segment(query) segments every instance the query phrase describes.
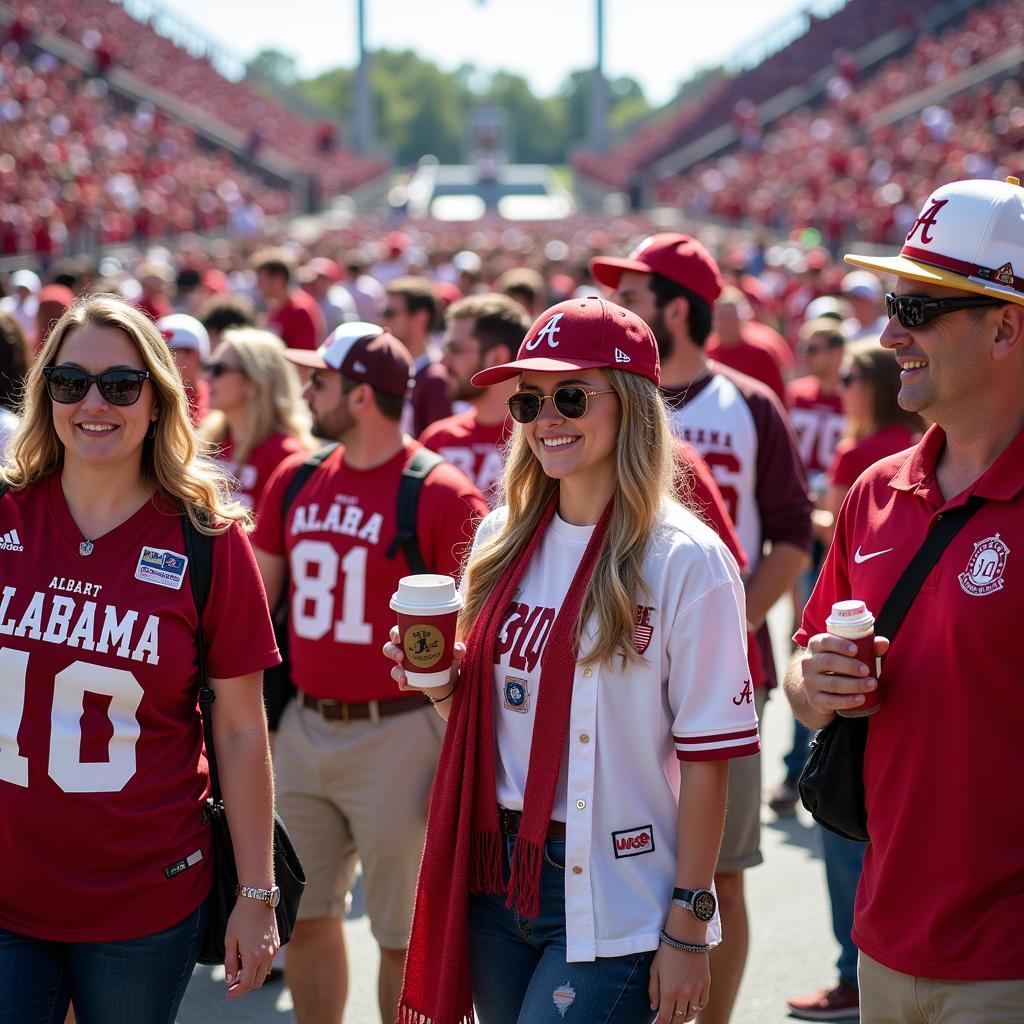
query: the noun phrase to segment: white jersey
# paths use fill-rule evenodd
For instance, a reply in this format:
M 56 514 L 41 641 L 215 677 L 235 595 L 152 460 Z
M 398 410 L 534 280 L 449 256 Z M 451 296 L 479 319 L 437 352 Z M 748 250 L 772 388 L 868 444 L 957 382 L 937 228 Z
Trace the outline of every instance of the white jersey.
M 566 867 L 565 880 L 567 960 L 573 962 L 656 949 L 675 881 L 680 760 L 717 760 L 748 755 L 759 750 L 756 714 L 750 698 L 743 589 L 736 563 L 714 532 L 681 507 L 668 503 L 650 540 L 642 568 L 648 591 L 637 611 L 633 646 L 646 657 L 640 666 L 601 664 L 575 668 L 567 746 L 553 814 L 566 820 Z M 589 538 L 589 528 L 575 528 L 554 519 L 524 578 L 524 586 L 507 612 L 501 631 L 495 668 L 496 770 L 501 799 L 520 807 L 533 725 L 527 723 L 536 700 L 543 652 L 554 617 Z M 476 544 L 492 535 L 506 520 L 504 507 L 487 516 L 477 533 Z M 592 619 L 585 634 L 583 650 L 593 645 L 597 626 Z M 709 941 L 720 941 L 718 917 L 709 926 Z M 549 568 L 565 575 L 557 580 L 546 573 Z

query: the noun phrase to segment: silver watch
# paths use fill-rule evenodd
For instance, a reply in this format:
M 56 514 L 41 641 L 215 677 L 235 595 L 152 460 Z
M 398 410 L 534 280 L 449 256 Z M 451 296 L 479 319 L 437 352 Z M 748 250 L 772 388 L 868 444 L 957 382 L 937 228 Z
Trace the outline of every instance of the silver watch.
M 236 885 L 235 896 L 242 896 L 265 903 L 272 908 L 276 908 L 280 901 L 281 895 L 279 887 L 276 884 L 269 889 L 265 889 L 240 885 Z

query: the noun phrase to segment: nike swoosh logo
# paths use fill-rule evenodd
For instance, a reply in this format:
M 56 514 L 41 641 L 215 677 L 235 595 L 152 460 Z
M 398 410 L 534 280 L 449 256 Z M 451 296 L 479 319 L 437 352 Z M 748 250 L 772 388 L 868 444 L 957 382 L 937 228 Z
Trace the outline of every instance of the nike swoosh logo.
M 866 554 L 862 554 L 859 546 L 855 553 L 854 558 L 855 563 L 861 564 L 881 555 L 891 552 L 894 548 L 890 548 L 877 551 Z

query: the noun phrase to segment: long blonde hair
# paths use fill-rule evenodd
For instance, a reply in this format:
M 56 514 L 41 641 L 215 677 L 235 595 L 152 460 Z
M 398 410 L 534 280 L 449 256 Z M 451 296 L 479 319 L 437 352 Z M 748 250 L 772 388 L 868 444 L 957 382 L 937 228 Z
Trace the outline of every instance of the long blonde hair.
M 284 357 L 285 346 L 280 338 L 268 331 L 249 327 L 237 327 L 224 330 L 220 340 L 231 347 L 250 386 L 246 403 L 248 416 L 245 436 L 232 438 L 234 446 L 233 459 L 240 465 L 260 443 L 272 434 L 281 434 L 298 438 L 308 450 L 315 447 L 301 397 L 301 389 L 297 372 Z M 204 438 L 216 444 L 223 442 L 229 435 L 226 415 L 221 410 L 212 410 L 203 422 L 200 432 Z
M 232 522 L 248 520 L 248 511 L 231 497 L 230 478 L 206 453 L 190 421 L 185 390 L 169 348 L 152 321 L 143 312 L 115 295 L 95 294 L 78 299 L 57 321 L 28 373 L 23 394 L 23 416 L 9 448 L 10 463 L 0 469 L 0 478 L 16 491 L 62 468 L 65 449 L 54 428 L 51 403 L 42 369 L 55 363 L 64 340 L 75 330 L 89 325 L 122 331 L 135 346 L 149 374 L 159 415 L 142 446 L 141 470 L 143 479 L 169 498 L 182 504 L 196 528 L 207 534 L 223 533 Z
M 620 433 L 615 455 L 616 488 L 607 538 L 585 592 L 576 637 L 577 649 L 581 649 L 584 630 L 592 614 L 597 620 L 597 643 L 581 660 L 582 664 L 608 662 L 619 654 L 632 664 L 644 661 L 632 645 L 637 603 L 647 587 L 642 575 L 643 558 L 664 501 L 675 501 L 673 443 L 664 402 L 653 382 L 637 375 L 610 368 L 606 371 L 610 387 L 619 395 L 621 411 Z M 490 594 L 518 553 L 528 544 L 552 495 L 558 490 L 558 481 L 547 476 L 530 448 L 522 428 L 515 428 L 502 481 L 502 494 L 509 511 L 505 525 L 474 552 L 466 566 L 467 592 L 457 631 L 464 640 Z

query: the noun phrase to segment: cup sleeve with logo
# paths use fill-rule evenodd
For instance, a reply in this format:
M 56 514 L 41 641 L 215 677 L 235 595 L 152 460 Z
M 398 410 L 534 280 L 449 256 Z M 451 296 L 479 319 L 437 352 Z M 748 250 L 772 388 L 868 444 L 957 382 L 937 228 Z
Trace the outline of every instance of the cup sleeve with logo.
M 746 649 L 745 605 L 742 585 L 733 565 L 717 547 L 708 555 L 712 576 L 693 600 L 680 602 L 667 633 L 668 699 L 673 718 L 672 731 L 678 759 L 685 761 L 723 760 L 755 753 L 761 748 Z
M 213 545 L 213 568 L 210 591 L 203 618 L 203 627 L 208 653 L 208 672 L 211 677 L 224 679 L 247 675 L 273 666 L 281 662 L 274 636 L 264 588 L 248 539 L 241 526 L 235 522 L 227 531 L 216 538 Z

